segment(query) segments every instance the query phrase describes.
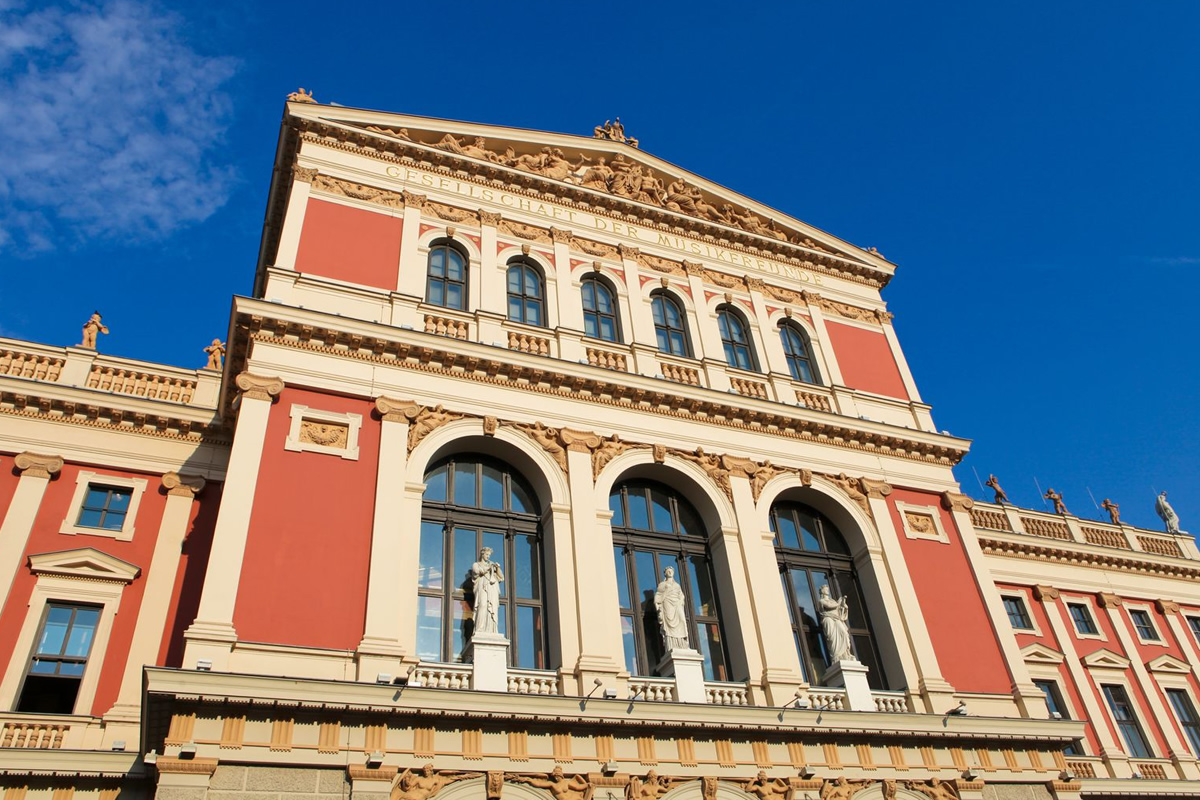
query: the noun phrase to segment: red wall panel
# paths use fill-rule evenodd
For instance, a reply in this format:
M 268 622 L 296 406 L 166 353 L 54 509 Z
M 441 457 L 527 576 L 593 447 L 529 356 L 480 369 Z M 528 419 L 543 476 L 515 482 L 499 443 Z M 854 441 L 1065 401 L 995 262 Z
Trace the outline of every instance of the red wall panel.
M 196 617 L 212 542 L 214 528 L 223 486 L 218 483 L 208 483 L 194 504 L 188 530 L 183 544 L 157 664 L 168 666 L 182 666 L 184 640 L 183 633 Z
M 959 691 L 1007 694 L 1011 692 L 1011 681 L 998 640 L 957 530 L 949 513 L 941 509 L 939 495 L 895 488 L 889 499 L 893 521 L 943 677 Z M 912 539 L 904 535 L 902 520 L 894 505 L 895 501 L 937 507 L 950 543 Z
M 352 649 L 361 641 L 364 625 L 379 441 L 379 423 L 371 418 L 372 402 L 286 388 L 272 409 L 268 425 L 235 610 L 234 625 L 241 640 L 301 646 Z M 293 403 L 319 410 L 362 414 L 363 423 L 359 439 L 359 460 L 347 460 L 335 455 L 284 450 Z
M 825 325 L 845 383 L 849 387 L 905 400 L 909 398 L 886 337 L 881 333 L 828 320 Z
M 0 522 L 4 518 L 18 483 L 20 473 L 15 469 L 11 455 L 5 454 L 0 460 Z
M 306 208 L 295 268 L 301 272 L 392 291 L 396 289 L 402 224 L 402 218 L 318 200 L 310 200 Z

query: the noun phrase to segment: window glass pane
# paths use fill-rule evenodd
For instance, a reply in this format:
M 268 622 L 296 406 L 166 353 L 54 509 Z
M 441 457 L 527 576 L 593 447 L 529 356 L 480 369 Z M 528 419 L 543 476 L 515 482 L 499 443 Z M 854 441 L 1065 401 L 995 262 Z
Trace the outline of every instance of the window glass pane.
M 476 464 L 472 462 L 459 462 L 454 465 L 454 503 L 460 506 L 477 507 L 476 489 Z
M 97 528 L 101 527 L 102 511 L 85 508 L 81 512 L 78 523 L 79 526 Z
M 515 512 L 524 513 L 536 513 L 537 509 L 533 501 L 531 496 L 527 491 L 523 484 L 514 477 L 510 475 L 510 510 Z
M 456 528 L 453 532 L 454 542 L 454 572 L 451 576 L 455 590 L 470 586 L 469 578 L 470 568 L 475 561 L 478 554 L 477 545 L 477 531 L 473 529 Z
M 656 326 L 665 326 L 666 322 L 665 311 L 665 305 L 664 300 L 660 297 L 656 297 L 652 299 L 652 312 L 653 320 Z
M 80 608 L 76 610 L 75 616 L 64 651 L 65 655 L 84 658 L 89 654 L 94 636 L 95 629 L 99 619 L 99 609 L 93 608 Z
M 781 583 L 787 607 L 790 621 L 794 626 L 796 622 L 794 602 L 790 596 L 787 572 L 781 570 L 780 575 Z
M 581 284 L 581 289 L 582 305 L 585 311 L 596 311 L 595 292 L 595 281 L 590 279 L 585 279 Z
M 589 312 L 584 314 L 584 331 L 586 336 L 597 338 L 601 338 L 597 318 L 595 314 Z
M 523 322 L 522 312 L 523 304 L 521 298 L 516 296 L 510 296 L 508 300 L 508 320 Z
M 498 632 L 503 636 L 508 637 L 508 630 L 507 626 L 508 620 L 508 604 L 502 601 L 499 605 L 498 612 Z
M 444 538 L 442 525 L 434 522 L 423 521 L 421 525 L 421 533 L 419 557 L 418 584 L 421 588 L 443 589 L 443 550 Z
M 657 347 L 659 352 L 667 353 L 671 353 L 671 344 L 669 332 L 662 328 L 656 328 Z
M 58 665 L 58 674 L 61 676 L 78 677 L 83 675 L 86 664 L 82 662 L 60 662 Z
M 59 662 L 50 660 L 38 659 L 34 659 L 31 665 L 30 672 L 36 674 L 56 674 L 57 669 Z
M 503 474 L 501 470 L 492 464 L 482 464 L 482 483 L 481 487 L 482 507 L 490 509 L 503 510 L 504 506 L 504 497 Z
M 108 494 L 108 511 L 127 512 L 131 497 L 131 493 L 129 490 L 111 489 Z
M 429 597 L 418 597 L 417 634 L 417 647 L 418 655 L 421 660 L 434 661 L 443 661 L 443 656 L 441 650 L 442 623 L 441 619 L 442 605 L 441 598 Z
M 431 280 L 428 285 L 427 290 L 427 302 L 441 306 L 446 305 L 445 300 L 445 285 L 439 280 Z
M 795 601 L 800 613 L 802 625 L 809 628 L 817 627 L 817 615 L 813 598 L 813 593 L 807 571 L 802 569 L 792 569 L 790 572 L 793 585 Z
M 820 542 L 816 520 L 810 515 L 803 512 L 798 512 L 797 515 L 799 519 L 801 528 L 801 538 L 803 549 L 808 551 L 821 552 L 823 549 Z
M 627 502 L 629 516 L 627 526 L 634 529 L 646 531 L 650 530 L 645 489 L 640 487 L 631 487 L 627 492 Z
M 611 525 L 614 527 L 625 527 L 623 508 L 621 500 L 622 494 L 620 491 L 615 491 L 610 494 L 609 503 L 609 507 L 613 514 Z
M 540 609 L 528 606 L 517 606 L 517 621 L 518 667 L 532 669 L 541 669 L 545 667 L 542 649 L 543 636 Z
M 614 547 L 614 559 L 619 597 L 619 606 L 624 609 L 628 609 L 632 608 L 630 601 L 629 587 L 625 555 L 623 548 Z
M 661 532 L 674 533 L 673 517 L 670 507 L 670 499 L 664 492 L 658 489 L 651 489 L 651 494 L 653 530 Z
M 450 284 L 446 286 L 446 293 L 443 305 L 447 307 L 460 310 L 464 308 L 463 286 L 459 284 Z
M 99 487 L 88 486 L 83 506 L 86 508 L 100 510 L 104 508 L 107 497 L 107 491 Z
M 514 575 L 512 579 L 516 597 L 522 599 L 537 599 L 541 582 L 538 573 L 537 544 L 534 537 L 526 535 L 515 535 L 514 540 Z
M 445 502 L 446 498 L 446 481 L 448 465 L 443 465 L 427 475 L 425 479 L 426 487 L 423 496 L 424 500 L 432 502 Z
M 773 527 L 777 535 L 778 542 L 781 547 L 792 549 L 799 549 L 799 541 L 797 535 L 797 530 L 792 513 L 787 509 L 782 509 L 771 515 Z
M 826 519 L 821 525 L 821 530 L 825 544 L 825 551 L 835 553 L 842 555 L 850 555 L 849 550 L 844 540 L 839 532 Z
M 70 608 L 58 606 L 51 606 L 48 612 L 41 639 L 36 652 L 40 654 L 57 655 L 62 653 L 72 613 Z
M 704 671 L 707 680 L 725 681 L 729 679 L 724 661 L 724 657 L 719 628 L 716 624 L 709 623 L 698 626 L 699 648 L 704 658 Z
M 685 341 L 682 333 L 677 331 L 670 332 L 670 353 L 683 358 L 687 353 Z
M 691 588 L 693 608 L 696 614 L 703 616 L 716 616 L 717 612 L 716 600 L 712 585 L 710 571 L 705 557 L 693 555 L 688 558 L 688 569 Z
M 463 650 L 469 638 L 470 628 L 473 623 L 471 606 L 464 600 L 453 600 L 452 605 L 452 616 L 451 649 L 452 655 L 451 662 L 461 662 L 463 657 Z
M 620 619 L 626 670 L 632 675 L 638 675 L 637 662 L 637 652 L 633 618 L 629 616 L 622 615 Z
M 437 247 L 430 251 L 429 258 L 429 276 L 442 278 L 445 274 L 445 248 Z
M 542 295 L 542 289 L 540 277 L 534 269 L 529 267 L 524 267 L 525 279 L 525 293 L 528 297 L 535 298 L 540 298 Z
M 522 291 L 522 281 L 521 268 L 518 266 L 513 266 L 507 272 L 507 287 L 510 294 L 520 295 Z
M 457 251 L 447 248 L 448 256 L 448 261 L 446 269 L 446 274 L 449 279 L 458 282 L 463 282 L 464 265 L 462 257 Z
M 655 561 L 652 553 L 638 550 L 635 554 L 635 564 L 636 580 L 639 596 L 637 601 L 644 609 L 648 603 L 650 614 L 655 613 L 653 599 L 658 582 L 655 567 Z

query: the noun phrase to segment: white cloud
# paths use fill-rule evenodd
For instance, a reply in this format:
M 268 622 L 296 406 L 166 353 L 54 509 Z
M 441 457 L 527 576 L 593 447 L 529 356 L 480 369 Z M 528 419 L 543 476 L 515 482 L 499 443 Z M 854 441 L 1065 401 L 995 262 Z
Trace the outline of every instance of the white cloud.
M 230 98 L 219 89 L 234 73 L 234 59 L 201 55 L 185 41 L 185 20 L 138 0 L 103 0 L 99 3 L 13 4 L 0 0 L 0 119 L 4 119 L 5 151 L 0 161 L 0 251 L 45 250 L 94 238 L 141 240 L 159 238 L 211 216 L 228 198 L 236 177 L 218 149 L 233 114 Z

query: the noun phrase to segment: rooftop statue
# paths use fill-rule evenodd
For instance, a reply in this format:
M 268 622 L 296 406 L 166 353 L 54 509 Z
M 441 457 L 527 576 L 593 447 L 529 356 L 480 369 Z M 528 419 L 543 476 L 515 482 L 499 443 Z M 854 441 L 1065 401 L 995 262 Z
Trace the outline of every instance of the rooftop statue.
M 96 310 L 82 328 L 82 340 L 79 346 L 90 349 L 95 350 L 97 346 L 97 338 L 98 334 L 109 334 L 109 328 L 102 323 L 101 314 Z
M 1004 504 L 1010 502 L 1006 493 L 1002 488 L 997 478 L 994 474 L 990 474 L 988 479 L 985 484 L 993 489 L 994 493 L 994 502 L 998 504 Z
M 618 116 L 615 121 L 608 120 L 602 125 L 593 127 L 593 138 L 610 140 L 628 144 L 636 149 L 640 145 L 636 138 L 626 136 L 623 124 Z
M 1064 515 L 1069 513 L 1063 501 L 1061 493 L 1056 492 L 1053 488 L 1049 488 L 1044 494 L 1044 498 L 1052 501 L 1054 508 L 1054 513 Z
M 1112 524 L 1116 525 L 1120 525 L 1119 505 L 1108 498 L 1105 498 L 1101 504 L 1101 507 L 1108 512 Z
M 1176 534 L 1180 533 L 1179 517 L 1167 500 L 1167 491 L 1162 491 L 1158 496 L 1155 507 L 1156 512 L 1163 521 L 1166 527 L 1166 532 Z
M 206 369 L 221 370 L 223 365 L 223 358 L 226 351 L 226 344 L 222 343 L 219 339 L 214 338 L 209 346 L 202 350 L 208 355 Z
M 289 102 L 316 103 L 311 92 L 307 92 L 303 87 L 299 87 L 298 91 L 289 93 L 287 99 Z

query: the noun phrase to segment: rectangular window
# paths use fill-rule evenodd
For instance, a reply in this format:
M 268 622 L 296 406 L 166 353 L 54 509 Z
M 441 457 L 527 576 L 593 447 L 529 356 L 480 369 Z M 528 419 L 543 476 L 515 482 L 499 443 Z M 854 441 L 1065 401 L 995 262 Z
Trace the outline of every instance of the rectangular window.
M 1187 616 L 1189 626 L 1198 643 L 1200 643 L 1200 617 Z
M 1044 693 L 1048 710 L 1054 719 L 1071 719 L 1070 715 L 1063 700 L 1057 683 L 1051 680 L 1034 680 L 1035 685 Z M 1065 755 L 1080 755 L 1080 750 L 1076 741 L 1063 750 Z
M 1135 713 L 1123 686 L 1117 685 L 1103 685 L 1102 689 L 1118 728 L 1126 744 L 1129 755 L 1135 758 L 1151 758 L 1152 754 L 1144 734 L 1137 720 Z
M 1004 606 L 1012 627 L 1018 630 L 1033 630 L 1033 626 L 1024 602 L 1022 598 L 1017 596 L 1005 596 L 1003 599 Z
M 89 483 L 76 525 L 84 527 L 119 531 L 123 528 L 132 496 L 132 489 L 90 484 Z
M 1200 718 L 1187 692 L 1182 689 L 1166 689 L 1166 694 L 1187 737 L 1194 753 L 1200 755 Z
M 1148 611 L 1137 609 L 1130 609 L 1129 614 L 1138 635 L 1142 640 L 1149 641 L 1158 641 L 1160 638 L 1157 631 L 1152 622 Z
M 78 692 L 94 640 L 100 614 L 99 607 L 52 603 L 47 606 L 17 705 L 16 711 L 55 714 L 73 714 Z
M 1087 605 L 1082 603 L 1067 603 L 1067 607 L 1077 633 L 1084 635 L 1097 635 L 1098 631 L 1091 613 Z

